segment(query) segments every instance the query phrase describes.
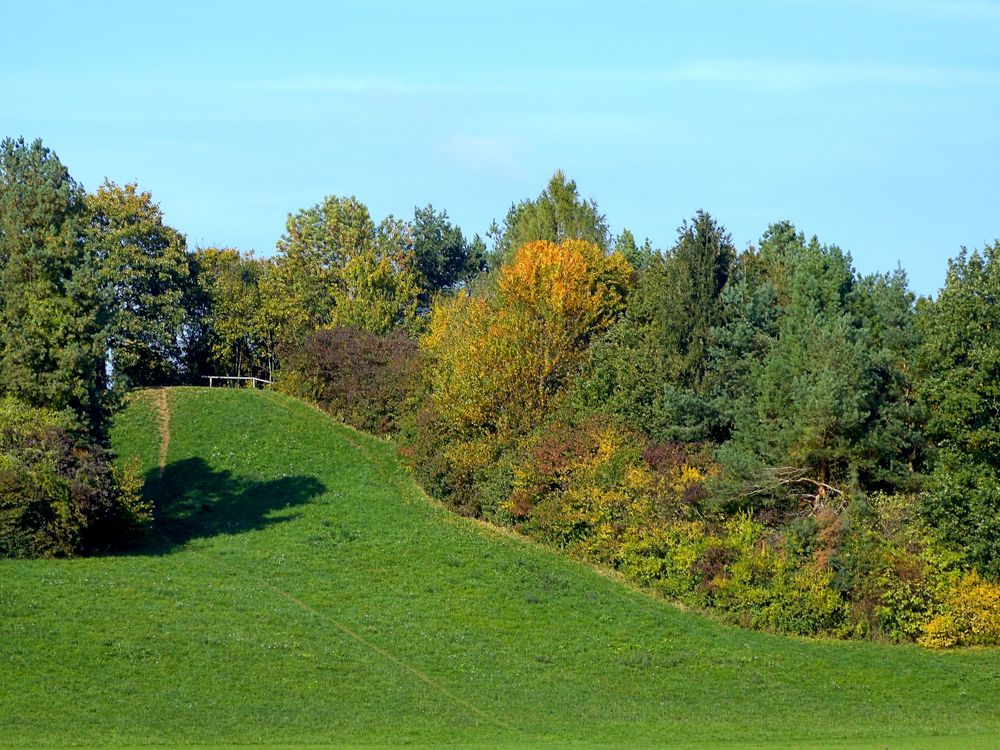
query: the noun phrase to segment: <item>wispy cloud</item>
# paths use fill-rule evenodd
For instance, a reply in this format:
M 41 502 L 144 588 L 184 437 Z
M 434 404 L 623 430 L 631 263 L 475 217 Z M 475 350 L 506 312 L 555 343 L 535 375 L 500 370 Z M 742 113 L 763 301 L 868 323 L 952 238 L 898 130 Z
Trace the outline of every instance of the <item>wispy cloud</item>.
M 492 80 L 473 83 L 439 79 L 433 80 L 428 77 L 423 80 L 370 76 L 335 75 L 329 76 L 300 77 L 269 79 L 254 82 L 248 85 L 256 91 L 266 92 L 298 94 L 334 94 L 390 96 L 457 96 L 514 93 L 522 92 L 528 88 L 524 83 Z
M 987 21 L 1000 21 L 1000 2 L 985 0 L 882 0 L 881 5 L 885 8 L 904 13 L 966 20 Z
M 258 90 L 281 93 L 319 93 L 417 95 L 450 91 L 450 87 L 438 85 L 395 79 L 365 76 L 322 76 L 320 77 L 299 77 L 283 79 L 273 79 L 256 82 L 251 85 Z
M 776 62 L 755 60 L 725 59 L 709 59 L 687 62 L 664 68 L 651 70 L 603 72 L 590 74 L 591 79 L 598 82 L 648 84 L 703 83 L 772 89 L 806 89 L 842 85 L 873 84 L 914 87 L 993 86 L 1000 84 L 1000 69 L 897 65 L 874 63 L 824 63 L 793 61 Z

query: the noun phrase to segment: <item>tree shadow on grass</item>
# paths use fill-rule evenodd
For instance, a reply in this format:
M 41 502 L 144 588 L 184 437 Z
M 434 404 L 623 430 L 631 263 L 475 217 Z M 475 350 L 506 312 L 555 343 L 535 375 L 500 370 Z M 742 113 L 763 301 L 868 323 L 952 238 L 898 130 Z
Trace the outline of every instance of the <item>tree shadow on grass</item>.
M 270 480 L 254 481 L 238 477 L 228 470 L 214 471 L 202 458 L 191 458 L 168 463 L 161 476 L 158 468 L 148 472 L 145 478 L 144 495 L 154 501 L 154 528 L 142 551 L 163 554 L 194 539 L 259 530 L 290 520 L 289 514 L 276 515 L 278 511 L 304 504 L 325 491 L 325 487 L 317 478 L 306 476 L 288 476 Z

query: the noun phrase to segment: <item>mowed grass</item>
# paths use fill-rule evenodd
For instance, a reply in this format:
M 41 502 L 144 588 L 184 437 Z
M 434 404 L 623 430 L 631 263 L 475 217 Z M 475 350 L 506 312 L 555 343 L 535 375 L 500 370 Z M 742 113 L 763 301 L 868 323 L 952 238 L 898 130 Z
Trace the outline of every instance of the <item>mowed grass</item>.
M 0 747 L 226 746 L 595 747 L 735 747 L 988 748 L 1000 745 L 1000 652 L 979 651 L 939 654 L 908 647 L 796 639 L 738 630 L 679 609 L 531 544 L 452 515 L 425 498 L 397 462 L 389 445 L 335 424 L 308 406 L 276 394 L 235 390 L 171 389 L 169 451 L 161 478 L 155 392 L 138 393 L 115 425 L 114 444 L 121 457 L 139 456 L 161 521 L 145 548 L 126 555 L 62 561 L 0 561 Z

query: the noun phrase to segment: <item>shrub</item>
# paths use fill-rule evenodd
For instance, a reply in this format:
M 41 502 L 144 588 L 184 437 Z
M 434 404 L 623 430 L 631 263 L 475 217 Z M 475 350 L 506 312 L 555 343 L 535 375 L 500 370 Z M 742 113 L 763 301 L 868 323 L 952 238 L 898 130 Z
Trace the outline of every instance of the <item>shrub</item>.
M 864 502 L 856 502 L 845 514 L 843 536 L 839 548 L 831 555 L 831 565 L 836 574 L 835 585 L 850 602 L 849 627 L 853 635 L 897 642 L 915 640 L 921 633 L 932 612 L 946 596 L 952 570 L 957 567 L 960 556 L 943 548 L 919 513 L 919 498 L 905 494 L 890 495 L 877 493 Z
M 449 425 L 433 407 L 424 407 L 400 420 L 400 431 L 397 437 L 399 452 L 424 490 L 463 515 L 480 517 L 484 512 L 484 474 L 489 474 L 499 458 L 498 449 L 495 443 L 486 438 L 467 435 L 456 435 Z M 494 500 L 493 509 L 498 504 Z
M 360 429 L 381 434 L 396 433 L 401 418 L 411 407 L 418 372 L 417 343 L 400 329 L 383 336 L 349 326 L 336 326 L 314 332 L 302 343 L 283 353 L 284 366 L 279 383 L 283 389 L 296 396 L 311 401 L 343 421 Z
M 524 441 L 511 458 L 511 492 L 502 507 L 517 528 L 532 537 L 586 559 L 619 569 L 630 579 L 693 604 L 705 603 L 703 562 L 712 556 L 711 528 L 700 512 L 703 484 L 713 468 L 708 458 L 695 446 L 649 443 L 642 435 L 601 415 L 587 417 L 581 422 L 555 421 Z
M 741 515 L 725 521 L 720 532 L 720 544 L 728 551 L 730 562 L 714 580 L 711 589 L 711 604 L 723 610 L 739 624 L 757 628 L 806 635 L 839 633 L 842 628 L 847 612 L 846 603 L 833 585 L 833 572 L 820 562 L 800 559 L 787 546 L 784 537 L 749 517 Z
M 141 484 L 134 463 L 116 471 L 111 462 L 109 454 L 99 447 L 82 443 L 72 434 L 70 417 L 49 410 L 33 408 L 9 398 L 0 400 L 0 557 L 45 557 L 68 556 L 87 550 L 105 550 L 125 545 L 140 535 L 152 519 L 152 506 L 139 498 Z
M 940 613 L 927 623 L 920 644 L 930 648 L 948 648 L 958 646 L 1000 646 L 1000 584 L 982 579 L 977 571 L 973 570 L 963 576 L 949 593 Z
M 718 544 L 705 521 L 693 520 L 635 526 L 628 529 L 623 536 L 620 552 L 620 570 L 630 580 L 653 589 L 666 596 L 694 606 L 706 606 L 710 600 L 709 591 L 721 569 L 716 568 Z

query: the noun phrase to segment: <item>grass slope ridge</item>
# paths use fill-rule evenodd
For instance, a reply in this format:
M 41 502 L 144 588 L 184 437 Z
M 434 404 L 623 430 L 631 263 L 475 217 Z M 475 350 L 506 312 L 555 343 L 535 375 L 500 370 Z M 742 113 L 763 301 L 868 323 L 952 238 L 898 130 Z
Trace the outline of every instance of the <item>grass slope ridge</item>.
M 1000 731 L 1000 652 L 936 653 L 864 643 L 817 642 L 744 631 L 715 623 L 634 591 L 550 552 L 457 517 L 425 500 L 395 459 L 391 446 L 338 425 L 300 402 L 269 392 L 193 389 L 168 390 L 169 421 L 155 392 L 138 393 L 116 423 L 113 443 L 122 458 L 138 454 L 159 512 L 159 529 L 146 548 L 129 555 L 61 561 L 0 561 L 0 745 L 13 747 L 270 745 L 641 746 L 991 747 Z M 160 471 L 163 424 L 169 425 L 169 448 Z

